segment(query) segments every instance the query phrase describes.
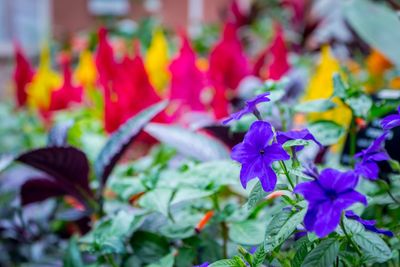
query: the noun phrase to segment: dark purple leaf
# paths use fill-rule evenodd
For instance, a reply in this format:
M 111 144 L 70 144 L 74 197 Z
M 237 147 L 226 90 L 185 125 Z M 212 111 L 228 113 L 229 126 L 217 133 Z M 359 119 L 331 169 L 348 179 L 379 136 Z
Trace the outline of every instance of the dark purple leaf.
M 73 126 L 74 122 L 73 120 L 69 120 L 65 122 L 61 122 L 53 126 L 50 131 L 48 135 L 48 140 L 47 144 L 50 148 L 54 146 L 59 147 L 66 146 L 67 144 L 68 130 Z
M 62 184 L 57 183 L 57 181 L 46 178 L 33 178 L 33 179 L 26 181 L 21 188 L 21 193 L 20 191 L 21 199 L 21 204 L 24 205 L 30 204 L 36 202 L 42 201 L 52 197 L 61 196 L 67 194 L 66 190 L 62 186 Z
M 46 148 L 42 148 L 30 151 L 19 156 L 16 160 L 33 167 L 46 173 L 65 189 L 71 192 L 78 192 L 82 197 L 82 199 L 92 196 L 92 191 L 90 190 L 88 177 L 89 173 L 89 164 L 87 158 L 83 152 L 73 147 L 48 147 Z
M 203 128 L 204 129 L 209 133 L 214 136 L 220 140 L 228 146 L 232 148 L 234 146 L 242 141 L 244 137 L 245 133 L 239 132 L 232 132 L 230 131 L 230 127 L 221 125 L 210 125 Z
M 100 193 L 108 178 L 116 164 L 130 145 L 137 137 L 145 126 L 158 114 L 165 109 L 168 103 L 167 101 L 162 101 L 146 109 L 130 119 L 126 122 L 110 137 L 108 141 L 102 149 L 97 158 L 94 165 L 95 172 L 97 177 L 100 181 Z

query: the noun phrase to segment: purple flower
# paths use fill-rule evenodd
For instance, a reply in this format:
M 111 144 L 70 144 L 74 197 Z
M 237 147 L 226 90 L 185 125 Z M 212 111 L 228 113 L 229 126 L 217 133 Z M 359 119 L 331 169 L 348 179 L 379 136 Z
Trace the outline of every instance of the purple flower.
M 270 100 L 267 96 L 271 95 L 269 94 L 271 93 L 267 92 L 254 97 L 254 98 L 247 101 L 246 101 L 246 106 L 239 111 L 235 113 L 231 114 L 231 116 L 227 119 L 223 121 L 223 124 L 226 124 L 233 120 L 238 120 L 243 116 L 249 113 L 252 113 L 257 112 L 257 107 L 256 109 L 257 104 L 270 101 Z
M 314 142 L 321 147 L 322 147 L 321 143 L 318 142 L 308 129 L 304 129 L 302 130 L 294 130 L 286 132 L 278 132 L 277 135 L 277 142 L 281 144 L 282 145 L 286 142 L 290 140 L 309 140 Z M 294 147 L 296 152 L 301 150 L 305 147 L 303 145 L 299 145 Z
M 243 187 L 246 188 L 248 181 L 258 177 L 264 190 L 267 191 L 271 191 L 275 188 L 277 177 L 271 166 L 274 161 L 284 160 L 288 160 L 290 157 L 280 144 L 276 143 L 271 143 L 273 136 L 272 126 L 268 123 L 263 121 L 256 121 L 251 126 L 249 130 L 246 134 L 242 143 L 240 143 L 233 148 L 231 156 L 233 160 L 240 162 L 242 165 L 240 175 L 240 179 Z
M 385 133 L 379 137 L 367 148 L 363 150 L 355 155 L 356 158 L 361 158 L 361 161 L 357 163 L 355 167 L 355 171 L 357 175 L 361 175 L 368 179 L 375 180 L 378 178 L 379 168 L 377 162 L 390 159 L 385 150 L 384 152 L 383 143 L 385 140 L 387 133 Z
M 400 106 L 397 108 L 398 114 L 394 114 L 386 116 L 386 117 L 381 120 L 381 127 L 386 131 L 387 131 L 393 128 L 400 126 Z
M 194 267 L 208 267 L 209 266 L 209 262 L 205 262 L 199 265 L 193 266 Z
M 360 202 L 366 205 L 367 201 L 365 196 L 354 190 L 358 181 L 358 177 L 352 172 L 341 172 L 337 170 L 328 168 L 322 171 L 318 179 L 310 182 L 306 182 L 296 185 L 294 192 L 302 194 L 308 203 L 308 209 L 304 219 L 304 225 L 308 231 L 314 231 L 319 237 L 323 237 L 334 231 L 340 221 L 342 211 L 346 209 L 356 202 Z
M 353 211 L 349 210 L 350 211 L 346 211 L 345 215 L 347 218 L 355 220 L 362 224 L 366 230 L 380 234 L 383 234 L 390 237 L 393 237 L 393 233 L 391 231 L 379 229 L 375 227 L 376 221 L 374 220 L 365 220 L 363 219 L 355 213 Z

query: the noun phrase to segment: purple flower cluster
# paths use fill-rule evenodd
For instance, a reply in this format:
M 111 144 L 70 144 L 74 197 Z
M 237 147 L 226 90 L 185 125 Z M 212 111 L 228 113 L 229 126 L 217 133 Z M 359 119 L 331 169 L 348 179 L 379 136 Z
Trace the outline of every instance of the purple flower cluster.
M 355 190 L 358 180 L 357 174 L 356 176 L 354 172 L 343 172 L 333 169 L 324 169 L 321 173 L 318 179 L 310 182 L 305 182 L 297 185 L 294 192 L 302 194 L 308 202 L 308 209 L 304 221 L 305 226 L 308 231 L 314 231 L 319 237 L 323 237 L 334 231 L 339 224 L 342 212 L 356 202 L 367 204 L 366 197 Z
M 277 177 L 274 170 L 272 168 L 272 163 L 276 161 L 287 160 L 290 158 L 289 154 L 283 149 L 281 144 L 272 141 L 274 135 L 272 127 L 269 123 L 262 121 L 256 121 L 251 126 L 244 138 L 243 142 L 237 145 L 233 148 L 231 156 L 233 160 L 240 162 L 242 165 L 240 175 L 241 184 L 245 188 L 250 180 L 257 178 L 260 180 L 262 186 L 265 191 L 272 191 L 275 187 L 277 181 Z
M 389 130 L 400 125 L 400 107 L 399 114 L 386 116 L 381 123 L 385 133 L 377 138 L 369 147 L 356 154 L 355 158 L 359 159 L 354 170 L 344 172 L 328 168 L 319 173 L 315 166 L 311 166 L 307 171 L 314 180 L 298 184 L 294 189 L 294 193 L 301 194 L 309 204 L 304 220 L 305 230 L 314 232 L 320 237 L 324 237 L 334 231 L 339 224 L 343 213 L 347 218 L 355 220 L 362 224 L 366 230 L 390 236 L 394 236 L 390 231 L 382 230 L 375 227 L 375 221 L 363 219 L 352 211 L 347 209 L 355 203 L 360 203 L 367 205 L 367 197 L 355 190 L 360 176 L 373 180 L 377 179 L 379 171 L 378 162 L 390 159 L 383 146 Z M 260 120 L 252 124 L 245 136 L 243 142 L 235 146 L 232 151 L 231 158 L 242 164 L 240 175 L 241 184 L 245 188 L 250 180 L 257 178 L 260 180 L 263 190 L 268 191 L 274 190 L 277 180 L 277 176 L 272 166 L 274 162 L 280 161 L 282 167 L 285 160 L 289 160 L 290 156 L 282 146 L 290 140 L 303 140 L 312 141 L 321 147 L 322 146 L 307 129 L 295 131 L 281 132 L 275 133 L 270 123 Z M 258 112 L 256 107 L 258 103 L 269 101 L 267 93 L 248 101 L 244 109 L 232 115 L 226 122 L 235 119 L 239 119 L 245 114 Z M 294 151 L 300 151 L 304 146 L 300 143 L 294 147 Z
M 384 150 L 383 146 L 387 135 L 385 132 L 384 134 L 377 138 L 373 142 L 367 149 L 363 150 L 355 155 L 356 158 L 361 158 L 361 161 L 356 164 L 355 169 L 355 173 L 369 179 L 374 180 L 378 179 L 379 168 L 377 162 L 387 160 L 389 160 L 389 156 L 387 154 Z

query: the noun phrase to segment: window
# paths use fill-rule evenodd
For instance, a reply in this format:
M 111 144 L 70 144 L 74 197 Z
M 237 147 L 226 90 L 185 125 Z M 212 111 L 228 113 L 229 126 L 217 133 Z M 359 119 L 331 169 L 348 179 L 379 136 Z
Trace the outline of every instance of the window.
M 0 56 L 7 56 L 13 53 L 13 41 L 15 40 L 19 42 L 27 53 L 32 54 L 37 54 L 42 43 L 49 37 L 51 24 L 50 11 L 50 0 L 0 0 L 0 26 Z

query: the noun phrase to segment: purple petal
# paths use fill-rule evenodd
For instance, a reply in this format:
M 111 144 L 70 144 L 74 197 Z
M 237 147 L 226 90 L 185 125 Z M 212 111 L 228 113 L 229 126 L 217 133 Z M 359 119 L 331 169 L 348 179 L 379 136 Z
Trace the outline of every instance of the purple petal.
M 277 135 L 277 139 L 278 143 L 282 144 L 282 145 L 286 142 L 290 140 L 309 140 L 315 142 L 317 145 L 322 146 L 321 143 L 318 142 L 308 129 L 304 129 L 300 130 L 294 130 L 286 132 L 279 132 Z
M 239 162 L 243 164 L 249 162 L 254 162 L 260 155 L 258 150 L 252 146 L 247 143 L 240 143 L 233 147 L 231 154 L 231 158 L 234 160 Z
M 244 143 L 248 143 L 256 147 L 261 149 L 267 146 L 272 138 L 273 136 L 272 126 L 267 122 L 261 121 L 256 121 L 251 125 L 249 130 L 245 136 L 243 141 Z
M 381 127 L 386 131 L 387 131 L 393 128 L 400 126 L 400 115 L 396 114 L 395 115 L 391 115 L 387 116 L 381 120 Z
M 267 192 L 272 191 L 276 188 L 275 187 L 277 181 L 277 177 L 274 171 L 270 166 L 264 168 L 264 170 L 263 175 L 259 176 L 259 179 L 261 183 L 263 190 Z
M 386 138 L 388 133 L 384 133 L 373 141 L 371 145 L 365 150 L 368 153 L 372 153 L 378 151 L 379 151 L 383 148 L 382 146 Z
M 306 214 L 304 218 L 304 223 L 306 230 L 311 232 L 312 231 L 314 230 L 314 226 L 317 219 L 318 209 L 316 208 L 311 208 L 309 205 L 309 207 Z
M 263 170 L 265 169 L 263 165 L 265 165 L 264 164 L 261 158 L 251 163 L 247 163 L 243 164 L 240 173 L 240 177 L 241 183 L 244 188 L 246 188 L 248 182 L 254 178 L 263 176 L 264 174 Z
M 387 154 L 386 152 L 380 152 L 376 153 L 368 157 L 368 160 L 376 161 L 380 161 L 389 160 L 390 158 Z
M 257 104 L 270 101 L 270 100 L 267 96 L 271 94 L 268 92 L 261 94 L 247 101 L 246 100 L 246 105 L 242 109 L 235 113 L 231 114 L 232 115 L 221 123 L 226 124 L 233 120 L 238 120 L 243 116 L 247 114 L 252 113 L 255 111 L 256 107 Z
M 357 185 L 358 181 L 358 177 L 351 171 L 345 172 L 341 172 L 337 170 L 329 168 L 322 171 L 318 180 L 318 181 L 324 189 L 331 190 L 333 190 L 337 192 L 343 192 L 353 188 Z
M 344 210 L 351 206 L 352 205 L 357 202 L 359 202 L 365 205 L 367 205 L 367 200 L 365 196 L 358 192 L 353 190 L 343 193 L 339 194 L 337 199 L 335 200 L 334 201 L 333 205 L 336 209 L 340 210 Z
M 324 192 L 320 186 L 316 181 L 311 181 L 313 182 L 307 182 L 301 183 L 296 186 L 293 193 L 297 193 L 302 194 L 307 201 L 312 203 L 319 202 L 325 200 L 326 197 Z
M 345 214 L 347 218 L 355 220 L 362 224 L 365 228 L 366 230 L 374 232 L 379 234 L 383 234 L 389 236 L 389 237 L 393 237 L 393 233 L 390 231 L 376 228 L 375 223 L 376 225 L 376 221 L 374 220 L 367 220 L 363 219 L 352 211 L 350 210 L 345 212 Z
M 266 96 L 268 96 L 271 94 L 268 92 L 264 93 L 263 93 L 247 101 L 246 100 L 247 107 L 251 110 L 252 113 L 256 107 L 257 104 L 264 102 L 268 102 L 271 100 Z
M 378 165 L 374 162 L 373 161 L 363 162 L 364 161 L 357 163 L 355 167 L 355 173 L 364 177 L 371 180 L 376 180 L 378 177 L 379 169 Z
M 226 125 L 227 124 L 231 121 L 234 120 L 239 120 L 240 118 L 248 113 L 249 113 L 248 108 L 249 107 L 246 107 L 241 110 L 237 112 L 230 115 L 230 117 L 222 121 L 222 124 Z
M 317 236 L 321 238 L 324 237 L 335 230 L 335 229 L 339 224 L 342 210 L 338 209 L 337 209 L 329 202 L 325 202 L 319 206 L 318 211 L 314 225 L 314 229 L 313 229 Z
M 276 143 L 269 146 L 264 149 L 265 151 L 264 157 L 266 161 L 271 162 L 281 160 L 286 160 L 290 159 L 290 155 L 284 150 L 280 144 L 276 144 Z

